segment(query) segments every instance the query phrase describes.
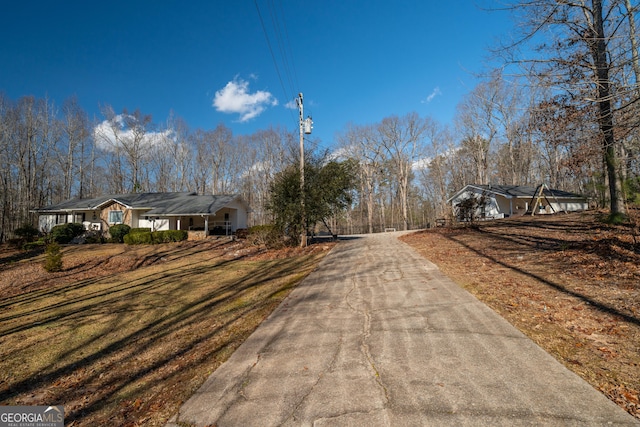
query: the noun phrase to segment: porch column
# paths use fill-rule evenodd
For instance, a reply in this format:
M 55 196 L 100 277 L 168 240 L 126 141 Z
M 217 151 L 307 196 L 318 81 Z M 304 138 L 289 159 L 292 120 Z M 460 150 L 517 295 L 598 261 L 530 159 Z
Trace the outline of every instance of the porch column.
M 176 221 L 176 228 L 177 230 L 181 230 L 181 217 L 178 217 Z
M 205 216 L 204 219 L 205 236 L 208 236 L 209 234 L 209 216 Z

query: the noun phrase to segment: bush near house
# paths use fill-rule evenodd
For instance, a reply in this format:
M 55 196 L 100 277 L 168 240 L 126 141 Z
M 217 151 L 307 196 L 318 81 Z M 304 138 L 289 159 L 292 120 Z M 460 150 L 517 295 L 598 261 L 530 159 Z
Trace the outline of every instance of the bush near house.
M 110 227 L 109 229 L 109 233 L 111 236 L 111 241 L 114 243 L 124 243 L 123 237 L 130 233 L 131 229 L 130 225 L 122 224 L 118 224 Z
M 20 238 L 26 240 L 26 242 L 32 242 L 38 237 L 40 233 L 38 229 L 32 225 L 28 224 L 24 224 L 24 225 L 18 228 L 13 233 Z
M 144 244 L 155 244 L 177 242 L 187 240 L 188 232 L 183 230 L 164 230 L 162 231 L 148 232 L 142 231 L 128 234 L 124 236 L 124 243 L 129 245 Z
M 155 243 L 164 243 L 177 242 L 187 240 L 188 236 L 188 232 L 184 230 L 166 230 L 164 231 L 158 231 L 151 233 L 153 237 Z
M 51 240 L 57 243 L 62 244 L 67 244 L 75 237 L 82 235 L 85 231 L 83 225 L 79 223 L 69 223 L 65 224 L 61 224 L 54 226 L 51 230 L 50 236 Z
M 13 234 L 17 237 L 16 238 L 8 239 L 7 243 L 13 247 L 18 249 L 23 248 L 27 245 L 29 245 L 35 241 L 40 234 L 37 228 L 29 224 L 24 224 L 24 225 L 14 230 Z
M 149 233 L 151 232 L 151 228 L 147 227 L 143 227 L 139 228 L 131 228 L 129 232 L 130 234 L 137 233 L 145 232 Z
M 268 248 L 278 248 L 283 246 L 284 242 L 283 232 L 276 226 L 271 224 L 266 224 L 264 225 L 258 225 L 250 227 L 246 233 L 246 237 L 247 241 L 254 245 L 264 246 Z

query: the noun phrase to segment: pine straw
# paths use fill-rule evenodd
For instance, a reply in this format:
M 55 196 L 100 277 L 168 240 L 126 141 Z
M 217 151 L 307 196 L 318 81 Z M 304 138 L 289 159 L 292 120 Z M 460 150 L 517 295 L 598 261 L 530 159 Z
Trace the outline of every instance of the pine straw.
M 404 240 L 440 267 L 442 271 L 501 315 L 565 365 L 635 417 L 640 417 L 640 246 L 629 226 L 609 226 L 602 223 L 598 212 L 587 212 L 549 216 L 525 217 L 480 223 L 471 227 L 431 230 L 405 236 Z

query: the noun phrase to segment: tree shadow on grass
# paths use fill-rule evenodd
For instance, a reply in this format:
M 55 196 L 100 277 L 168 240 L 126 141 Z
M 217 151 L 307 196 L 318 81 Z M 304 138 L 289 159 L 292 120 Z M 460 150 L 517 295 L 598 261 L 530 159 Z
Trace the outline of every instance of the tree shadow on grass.
M 100 282 L 108 282 L 111 278 L 118 282 L 117 278 L 121 275 L 139 269 L 134 265 L 130 270 L 111 273 L 77 281 L 71 284 L 47 287 L 5 298 L 0 303 L 0 310 L 19 304 L 27 304 L 44 299 L 61 295 L 88 288 Z M 159 253 L 160 258 L 171 255 L 173 260 L 187 255 L 191 257 L 210 251 L 211 247 L 202 247 L 195 250 L 186 248 L 173 252 L 169 248 Z M 93 268 L 104 266 L 109 263 L 110 257 L 88 266 L 86 262 L 66 271 L 85 273 Z M 212 262 L 205 259 L 174 267 L 170 267 L 163 271 L 161 275 L 170 275 L 174 271 L 195 267 L 199 264 L 204 264 Z M 34 314 L 46 310 L 59 308 L 77 303 L 78 299 L 67 299 L 55 304 L 50 304 L 39 310 L 34 310 L 27 314 Z M 100 292 L 82 294 L 82 300 L 92 297 L 96 298 L 112 292 L 122 284 L 117 283 L 113 288 L 106 287 Z M 14 314 L 7 316 L 0 315 L 0 326 L 5 321 L 13 319 L 21 314 Z M 150 280 L 158 277 L 158 273 L 153 273 L 148 276 Z M 217 263 L 221 266 L 225 264 L 222 259 Z M 39 282 L 35 282 L 36 285 L 49 279 L 43 279 Z M 144 276 L 138 279 L 144 284 Z M 5 333 L 0 329 L 0 337 Z
M 542 250 L 555 252 L 560 250 L 579 249 L 587 253 L 593 253 L 606 260 L 616 259 L 625 262 L 637 262 L 637 258 L 624 254 L 624 250 L 636 254 L 640 253 L 640 247 L 631 242 L 622 240 L 616 235 L 603 237 L 602 231 L 610 231 L 605 223 L 601 225 L 574 221 L 538 222 L 533 221 L 519 221 L 515 222 L 505 221 L 494 224 L 485 224 L 481 227 L 475 229 L 474 232 L 485 234 L 489 238 L 507 241 L 519 245 L 525 250 Z M 554 230 L 566 232 L 577 237 L 571 240 L 551 237 L 547 235 L 541 236 L 522 234 L 522 229 L 541 229 Z M 505 229 L 513 229 L 518 231 L 511 233 L 503 231 Z
M 0 256 L 0 270 L 6 269 L 8 265 L 9 266 L 14 263 L 25 260 L 37 257 L 43 254 L 45 250 L 44 247 L 30 250 L 20 251 L 11 255 L 5 256 Z
M 182 370 L 197 366 L 213 354 L 224 353 L 238 341 L 234 334 L 250 334 L 250 330 L 243 330 L 246 317 L 267 315 L 279 302 L 270 297 L 292 286 L 290 276 L 299 274 L 302 266 L 297 258 L 264 264 L 265 268 L 249 268 L 223 286 L 213 286 L 196 299 L 168 311 L 154 320 L 145 322 L 124 335 L 117 334 L 124 322 L 136 322 L 136 316 L 132 314 L 137 298 L 143 295 L 156 292 L 160 294 L 154 301 L 164 306 L 149 307 L 153 309 L 167 309 L 190 294 L 189 278 L 210 276 L 213 283 L 217 272 L 224 268 L 231 269 L 234 260 L 228 260 L 211 265 L 197 263 L 140 277 L 132 283 L 118 287 L 108 287 L 96 293 L 61 302 L 54 307 L 43 307 L 39 313 L 40 325 L 47 324 L 53 330 L 91 322 L 93 316 L 100 312 L 110 312 L 112 318 L 100 330 L 58 355 L 56 360 L 43 370 L 0 391 L 0 402 L 31 394 L 43 388 L 50 389 L 49 397 L 58 402 L 84 402 L 81 406 L 68 408 L 66 422 L 79 422 L 105 409 L 114 407 L 114 399 L 126 388 L 141 388 L 140 381 L 147 387 L 154 386 L 182 375 Z M 251 304 L 244 301 L 248 293 L 279 280 L 285 281 L 276 288 L 270 286 L 265 298 Z M 79 372 L 84 373 L 79 387 L 52 387 Z M 137 356 L 166 344 L 169 348 L 151 360 L 136 361 Z M 5 331 L 5 335 L 27 330 L 34 325 L 30 324 L 10 331 Z M 91 285 L 86 282 L 75 286 L 77 291 Z M 203 345 L 210 349 L 206 352 L 192 352 Z M 95 350 L 83 356 L 82 351 L 98 346 Z M 171 366 L 181 360 L 180 370 Z M 202 322 L 210 318 L 211 325 Z M 220 317 L 211 314 L 221 312 Z M 98 345 L 108 337 L 104 345 Z
M 625 313 L 610 305 L 593 299 L 581 293 L 570 289 L 560 284 L 547 279 L 541 276 L 511 264 L 504 260 L 486 253 L 479 249 L 473 247 L 454 235 L 449 235 L 443 234 L 444 237 L 466 248 L 480 257 L 485 258 L 499 265 L 534 279 L 565 294 L 576 298 L 605 313 L 617 316 L 627 322 L 640 326 L 640 319 L 632 315 Z M 518 236 L 513 236 L 500 233 L 492 233 L 492 237 L 497 240 L 503 239 L 520 244 L 524 241 L 528 241 L 530 244 L 538 242 L 538 239 L 524 239 Z M 556 245 L 565 241 L 561 239 L 549 239 Z M 551 249 L 558 247 L 554 246 Z

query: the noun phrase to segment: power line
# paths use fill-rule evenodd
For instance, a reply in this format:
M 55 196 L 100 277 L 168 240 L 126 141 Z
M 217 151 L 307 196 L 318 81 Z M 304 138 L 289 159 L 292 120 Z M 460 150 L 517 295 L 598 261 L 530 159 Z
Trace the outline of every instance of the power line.
M 291 92 L 290 95 L 295 92 L 295 88 L 292 76 L 288 52 L 290 52 L 290 44 L 289 47 L 289 51 L 287 51 L 282 33 L 280 23 L 278 19 L 278 14 L 275 8 L 272 0 L 270 0 L 269 5 L 270 13 L 275 35 L 280 52 L 286 77 L 287 77 Z M 285 30 L 285 34 L 287 33 L 286 28 L 286 24 L 283 16 L 282 18 L 283 26 Z M 293 67 L 293 61 L 291 58 L 291 63 Z
M 281 85 L 286 97 L 286 90 L 282 78 L 275 55 L 272 48 L 269 38 L 267 30 L 258 5 L 257 0 L 254 1 L 263 30 L 268 47 Z
M 282 59 L 283 65 L 290 87 L 290 92 L 286 89 L 278 61 L 274 52 L 267 28 L 258 4 L 258 0 L 253 0 L 256 8 L 267 44 L 285 99 L 290 101 L 294 99 L 295 89 L 294 83 L 290 69 L 293 68 L 294 70 L 293 74 L 295 75 L 295 68 L 293 65 L 293 60 L 290 61 L 293 66 L 289 66 L 288 56 L 293 56 L 287 54 L 287 50 L 282 39 L 279 22 L 277 18 L 277 13 L 274 12 L 273 2 L 268 3 L 272 22 L 274 27 L 274 31 Z M 287 35 L 287 43 L 288 41 L 288 33 L 284 22 L 284 18 L 282 18 L 284 28 Z M 291 110 L 290 113 L 292 118 L 297 124 L 297 121 Z M 288 43 L 289 53 L 292 47 Z

